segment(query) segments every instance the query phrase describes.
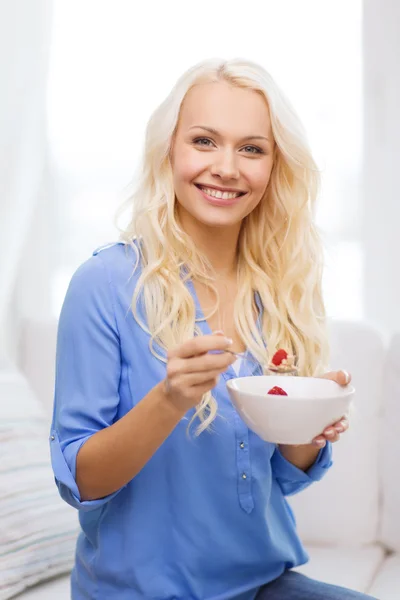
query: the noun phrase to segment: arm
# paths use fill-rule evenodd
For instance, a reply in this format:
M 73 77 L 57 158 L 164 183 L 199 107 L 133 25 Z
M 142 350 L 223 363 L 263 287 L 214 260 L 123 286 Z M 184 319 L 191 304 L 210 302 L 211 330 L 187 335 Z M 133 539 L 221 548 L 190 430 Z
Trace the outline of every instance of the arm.
M 121 488 L 136 476 L 165 440 L 185 413 L 166 400 L 162 382 L 157 385 L 128 413 L 112 425 L 94 434 L 81 448 L 77 456 L 77 482 L 81 497 L 87 500 L 99 498 L 109 495 Z
M 121 372 L 120 340 L 112 302 L 111 289 L 102 259 L 96 255 L 81 266 L 73 276 L 64 301 L 58 328 L 54 411 L 51 432 L 51 458 L 56 480 L 61 496 L 71 505 L 82 510 L 91 510 L 101 506 L 121 490 L 143 467 L 162 444 L 188 410 L 199 403 L 203 394 L 215 385 L 215 379 L 236 358 L 228 353 L 208 355 L 208 351 L 225 349 L 231 341 L 215 336 L 201 336 L 187 341 L 168 355 L 169 385 L 171 391 L 166 391 L 163 381 L 154 386 L 140 402 L 122 417 L 118 419 L 119 391 Z
M 314 439 L 312 443 L 298 446 L 284 445 L 278 445 L 271 459 L 273 472 L 285 495 L 294 494 L 309 486 L 312 482 L 320 480 L 332 465 L 332 443 L 337 442 L 341 434 L 347 430 L 349 425 L 347 418 L 343 417 L 338 422 L 328 426 L 321 434 Z M 330 379 L 343 386 L 347 385 L 351 380 L 350 374 L 343 370 L 329 372 L 321 377 Z
M 301 470 L 306 471 L 313 465 L 316 460 L 319 453 L 319 448 L 311 444 L 302 445 L 298 446 L 288 445 L 279 444 L 278 446 L 281 453 L 285 459 Z
M 54 473 L 61 496 L 71 505 L 88 511 L 104 503 L 138 473 L 174 428 L 183 415 L 172 403 L 166 401 L 161 384 L 154 387 L 143 400 L 121 419 L 116 420 L 119 401 L 119 384 L 121 372 L 120 339 L 112 303 L 111 289 L 101 257 L 95 256 L 84 263 L 74 274 L 65 298 L 58 325 L 54 411 L 51 429 L 51 456 Z
M 293 447 L 290 452 L 295 451 L 293 455 L 286 458 L 283 452 L 287 452 L 286 448 L 282 451 L 281 447 L 277 446 L 272 456 L 271 461 L 272 473 L 280 486 L 284 495 L 292 495 L 297 493 L 306 488 L 314 482 L 321 479 L 332 465 L 332 446 L 330 442 L 327 442 L 325 447 L 320 450 L 316 449 L 317 455 L 310 467 L 306 470 L 300 468 L 290 461 L 289 457 L 299 462 L 299 458 L 303 460 L 309 459 L 309 455 L 307 456 L 296 455 L 297 448 Z

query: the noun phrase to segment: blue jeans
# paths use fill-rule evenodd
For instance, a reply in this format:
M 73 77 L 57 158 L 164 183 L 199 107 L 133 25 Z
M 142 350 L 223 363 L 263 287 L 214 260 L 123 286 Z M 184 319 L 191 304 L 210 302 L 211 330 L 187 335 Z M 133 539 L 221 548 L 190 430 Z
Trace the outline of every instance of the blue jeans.
M 307 577 L 295 571 L 287 570 L 280 577 L 262 587 L 256 596 L 256 600 L 378 600 L 367 595 L 341 587 L 324 583 L 318 581 Z

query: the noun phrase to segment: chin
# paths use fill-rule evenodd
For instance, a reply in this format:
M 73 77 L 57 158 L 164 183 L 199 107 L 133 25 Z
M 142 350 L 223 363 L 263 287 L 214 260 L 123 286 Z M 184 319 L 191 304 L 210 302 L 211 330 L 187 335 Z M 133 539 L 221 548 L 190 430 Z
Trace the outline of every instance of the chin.
M 209 227 L 218 228 L 226 228 L 235 227 L 242 222 L 244 217 L 236 218 L 224 218 L 208 217 L 208 218 L 204 215 L 198 216 L 200 215 L 195 215 L 194 218 L 201 223 Z
M 241 223 L 247 214 L 236 214 L 239 212 L 232 207 L 228 208 L 208 207 L 207 206 L 203 207 L 199 211 L 199 205 L 191 206 L 188 204 L 184 204 L 178 201 L 179 205 L 179 210 L 183 222 L 188 221 L 196 222 L 208 227 L 221 229 L 222 228 L 236 227 L 241 224 Z

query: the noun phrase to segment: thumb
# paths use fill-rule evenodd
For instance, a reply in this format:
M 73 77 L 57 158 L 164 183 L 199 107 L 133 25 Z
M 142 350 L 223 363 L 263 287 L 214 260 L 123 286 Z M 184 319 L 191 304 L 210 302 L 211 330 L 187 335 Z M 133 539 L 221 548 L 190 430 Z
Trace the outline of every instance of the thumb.
M 335 371 L 329 372 L 321 376 L 321 378 L 328 379 L 334 381 L 340 385 L 344 386 L 349 384 L 351 380 L 351 376 L 347 371 L 343 370 L 337 370 L 339 371 Z

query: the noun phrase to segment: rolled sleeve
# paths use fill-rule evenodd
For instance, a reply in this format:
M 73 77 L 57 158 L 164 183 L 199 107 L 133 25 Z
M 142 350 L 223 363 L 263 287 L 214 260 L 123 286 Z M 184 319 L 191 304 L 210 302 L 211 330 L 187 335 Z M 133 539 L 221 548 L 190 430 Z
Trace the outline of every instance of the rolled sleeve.
M 315 461 L 311 467 L 306 471 L 301 470 L 286 459 L 282 454 L 277 446 L 271 459 L 271 464 L 273 475 L 278 482 L 285 496 L 296 494 L 306 488 L 314 482 L 319 481 L 326 473 L 332 465 L 332 444 L 328 441 L 325 447 L 320 450 Z
M 112 424 L 116 418 L 119 402 L 119 384 L 121 372 L 120 341 L 112 301 L 111 288 L 103 262 L 99 256 L 93 256 L 74 273 L 63 304 L 58 325 L 56 360 L 56 372 L 53 417 L 50 434 L 50 447 L 52 466 L 59 491 L 62 498 L 71 505 L 82 510 L 96 509 L 118 493 L 96 500 L 82 502 L 76 480 L 76 458 L 81 447 L 93 434 Z

